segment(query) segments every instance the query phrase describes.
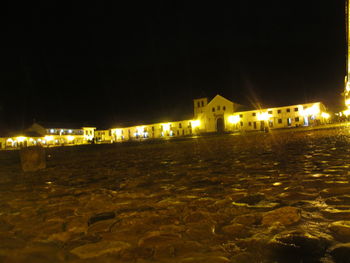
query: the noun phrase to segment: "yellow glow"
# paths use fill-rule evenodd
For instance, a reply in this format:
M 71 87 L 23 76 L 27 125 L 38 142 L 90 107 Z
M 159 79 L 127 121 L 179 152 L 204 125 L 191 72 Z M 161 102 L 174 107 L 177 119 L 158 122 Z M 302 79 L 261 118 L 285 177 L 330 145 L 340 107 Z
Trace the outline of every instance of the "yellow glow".
M 320 111 L 319 105 L 315 104 L 313 106 L 306 109 L 302 111 L 302 115 L 306 116 L 313 115 L 317 115 Z
M 70 135 L 68 136 L 67 137 L 68 142 L 69 141 L 73 141 L 75 138 L 75 137 Z
M 191 124 L 192 128 L 195 128 L 200 126 L 200 120 L 193 120 L 195 121 L 191 121 Z
M 321 115 L 323 118 L 328 119 L 330 116 L 328 113 L 322 112 Z
M 138 134 L 143 134 L 144 132 L 144 130 L 145 126 L 140 126 L 136 127 L 136 129 Z
M 117 129 L 116 128 L 115 133 L 117 136 L 121 136 L 122 130 L 121 129 Z
M 13 139 L 11 138 L 10 138 L 6 140 L 8 141 L 6 142 L 10 142 L 13 143 Z
M 163 125 L 162 123 L 163 131 L 170 131 L 170 123 L 164 123 Z
M 17 137 L 16 140 L 18 142 L 24 142 L 26 139 L 26 137 L 20 136 L 21 137 Z
M 349 109 L 344 111 L 343 110 L 343 114 L 346 116 L 350 115 L 350 110 Z
M 45 141 L 47 141 L 48 142 L 53 140 L 53 136 L 45 136 Z
M 30 138 L 29 141 L 32 142 L 35 140 L 32 138 Z
M 237 124 L 240 120 L 240 119 L 239 115 L 232 115 L 228 117 L 228 119 L 229 123 L 233 124 Z
M 269 119 L 271 116 L 272 115 L 270 115 L 266 112 L 262 113 L 258 113 L 257 118 L 257 119 L 261 121 L 265 121 Z
M 347 99 L 345 102 L 346 105 L 350 105 L 350 99 Z

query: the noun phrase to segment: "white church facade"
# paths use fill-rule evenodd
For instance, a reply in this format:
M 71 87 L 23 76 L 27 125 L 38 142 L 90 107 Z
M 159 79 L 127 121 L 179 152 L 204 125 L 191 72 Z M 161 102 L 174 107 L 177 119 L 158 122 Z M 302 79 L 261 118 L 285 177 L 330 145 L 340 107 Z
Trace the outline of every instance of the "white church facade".
M 326 107 L 320 102 L 279 107 L 246 111 L 238 111 L 239 105 L 225 98 L 220 95 L 216 95 L 209 103 L 207 98 L 194 99 L 194 118 L 189 120 L 141 125 L 129 127 L 117 127 L 110 129 L 108 140 L 115 142 L 133 139 L 174 137 L 203 134 L 208 133 L 246 131 L 265 131 L 271 129 L 276 129 L 306 126 L 313 126 L 327 123 L 330 116 L 326 111 Z

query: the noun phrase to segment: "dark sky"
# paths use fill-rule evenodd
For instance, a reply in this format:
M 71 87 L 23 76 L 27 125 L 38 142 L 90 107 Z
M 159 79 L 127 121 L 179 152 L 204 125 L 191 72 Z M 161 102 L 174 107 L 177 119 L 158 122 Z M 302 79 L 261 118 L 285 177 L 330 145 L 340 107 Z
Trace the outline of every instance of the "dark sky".
M 2 126 L 22 128 L 34 119 L 42 121 L 87 122 L 103 127 L 130 120 L 153 121 L 191 117 L 193 98 L 205 96 L 211 97 L 218 93 L 238 103 L 249 106 L 257 102 L 264 106 L 277 106 L 322 100 L 330 109 L 340 109 L 345 71 L 345 34 L 344 1 L 297 0 L 289 1 L 274 0 L 264 1 L 259 0 L 211 1 L 97 1 L 93 4 L 89 1 L 47 1 L 29 1 L 24 5 L 17 1 L 10 1 L 1 8 L 0 105 L 0 119 Z

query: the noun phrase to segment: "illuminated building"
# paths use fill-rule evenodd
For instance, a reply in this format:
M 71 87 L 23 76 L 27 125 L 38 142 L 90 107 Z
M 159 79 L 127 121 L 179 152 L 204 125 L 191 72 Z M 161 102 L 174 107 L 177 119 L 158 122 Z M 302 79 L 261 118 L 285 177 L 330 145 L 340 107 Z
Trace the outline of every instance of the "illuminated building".
M 149 124 L 143 124 L 131 126 L 124 126 L 116 127 L 106 130 L 95 130 L 95 127 L 79 127 L 73 125 L 55 124 L 41 124 L 35 123 L 23 132 L 0 139 L 0 148 L 13 149 L 27 146 L 40 145 L 47 147 L 53 146 L 74 145 L 89 143 L 93 142 L 100 143 L 108 143 L 119 142 L 129 140 L 143 140 L 153 138 L 166 138 L 197 135 L 206 133 L 223 132 L 248 131 L 297 127 L 302 126 L 312 126 L 328 122 L 329 116 L 324 105 L 320 102 L 279 107 L 263 109 L 256 109 L 248 111 L 239 111 L 239 104 L 233 102 L 217 94 L 209 103 L 207 98 L 194 99 L 194 118 L 180 121 L 172 121 Z
M 116 142 L 135 139 L 162 138 L 195 135 L 208 133 L 219 132 L 247 131 L 284 128 L 289 128 L 303 126 L 312 126 L 320 124 L 327 123 L 330 116 L 326 111 L 326 107 L 320 102 L 272 108 L 247 111 L 238 111 L 239 105 L 217 94 L 209 103 L 207 98 L 194 99 L 194 119 L 189 120 L 150 124 L 144 124 L 136 126 L 112 128 L 109 133 L 113 138 L 108 137 L 108 141 Z M 108 131 L 100 131 L 106 134 Z M 100 130 L 95 133 L 99 134 Z
M 51 124 L 33 123 L 31 126 L 23 131 L 10 134 L 0 139 L 0 149 L 14 149 L 23 147 L 34 146 L 39 145 L 48 147 L 52 146 L 75 145 L 79 144 L 83 144 L 91 142 L 94 138 L 95 127 L 81 127 L 75 126 L 71 124 Z

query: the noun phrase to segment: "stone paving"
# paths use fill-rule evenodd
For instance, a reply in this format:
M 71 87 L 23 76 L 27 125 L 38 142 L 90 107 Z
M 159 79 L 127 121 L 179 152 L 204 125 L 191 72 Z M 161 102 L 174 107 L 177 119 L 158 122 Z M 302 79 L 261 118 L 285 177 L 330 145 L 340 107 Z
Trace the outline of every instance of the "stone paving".
M 296 131 L 201 137 L 184 140 L 55 148 L 46 149 L 47 168 L 41 171 L 24 173 L 20 170 L 18 151 L 0 152 L 0 262 L 133 262 L 137 263 L 156 262 L 202 263 L 307 262 L 350 262 L 350 185 L 349 181 L 350 149 L 350 130 L 342 128 L 316 131 Z

